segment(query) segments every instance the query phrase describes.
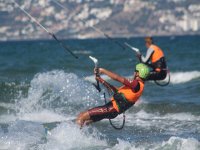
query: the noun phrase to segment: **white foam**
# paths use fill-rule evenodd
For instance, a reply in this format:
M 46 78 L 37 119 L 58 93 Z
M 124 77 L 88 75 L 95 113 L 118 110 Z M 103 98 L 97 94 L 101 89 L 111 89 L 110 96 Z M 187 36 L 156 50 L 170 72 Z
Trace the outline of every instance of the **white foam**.
M 91 51 L 83 50 L 76 50 L 72 52 L 75 54 L 88 54 L 88 55 L 92 53 Z
M 66 73 L 61 70 L 55 70 L 43 73 L 39 73 L 31 80 L 30 87 L 28 91 L 28 96 L 26 97 L 19 95 L 16 100 L 16 104 L 4 103 L 0 103 L 0 106 L 10 109 L 14 110 L 17 114 L 11 113 L 5 114 L 0 116 L 0 123 L 8 123 L 12 121 L 21 120 L 31 121 L 38 122 L 50 122 L 65 121 L 70 120 L 75 118 L 77 114 L 91 107 L 99 105 L 100 101 L 100 96 L 96 89 L 89 83 L 80 78 L 74 74 L 70 73 Z
M 48 110 L 44 110 L 40 112 L 37 112 L 26 113 L 19 115 L 9 114 L 1 115 L 0 118 L 0 123 L 8 123 L 13 122 L 17 120 L 21 120 L 28 121 L 44 123 L 56 122 L 67 121 L 75 119 L 75 116 L 69 116 L 61 114 L 58 114 L 54 112 L 52 112 Z
M 47 144 L 45 144 L 40 147 L 42 149 L 55 150 L 59 150 L 78 149 L 96 149 L 96 147 L 100 146 L 102 147 L 107 145 L 107 142 L 104 140 L 100 139 L 101 136 L 98 131 L 93 129 L 92 131 L 88 130 L 90 129 L 85 127 L 81 131 L 79 127 L 73 124 L 69 123 L 63 123 L 59 125 L 54 129 L 53 129 L 47 137 Z
M 41 139 L 45 134 L 45 130 L 43 126 L 42 125 L 30 122 L 18 121 L 15 122 L 9 126 L 8 131 L 8 132 L 0 135 L 1 136 L 0 141 L 0 149 L 15 150 L 26 150 L 34 147 L 34 144 L 38 143 L 42 140 Z
M 0 123 L 9 123 L 17 120 L 17 119 L 16 115 L 12 114 L 3 114 L 5 115 L 0 115 Z
M 140 147 L 137 148 L 135 145 L 135 143 L 130 143 L 130 142 L 119 139 L 117 139 L 118 143 L 116 144 L 111 148 L 104 149 L 107 150 L 143 150 L 146 148 Z
M 22 98 L 18 100 L 19 102 L 17 106 L 18 107 L 21 114 L 28 113 L 36 112 L 40 112 L 45 109 L 51 111 L 55 111 L 59 113 L 67 112 L 72 114 L 76 113 L 72 111 L 82 111 L 75 108 L 78 106 L 85 106 L 80 108 L 88 108 L 86 107 L 97 105 L 98 101 L 99 103 L 100 96 L 92 85 L 83 80 L 79 78 L 74 74 L 70 73 L 66 73 L 63 71 L 58 70 L 54 70 L 49 72 L 37 74 L 31 82 L 30 85 L 27 98 Z
M 150 102 L 146 101 L 143 97 L 140 97 L 136 102 L 134 105 L 134 107 L 139 107 L 144 104 L 148 104 Z
M 0 118 L 0 123 L 9 123 L 19 120 L 28 121 L 44 123 L 59 122 L 66 121 L 70 121 L 74 119 L 75 119 L 76 116 L 66 115 L 60 114 L 53 112 L 52 112 L 48 110 L 44 110 L 40 112 L 35 112 L 20 114 L 21 115 L 17 114 L 19 115 L 9 114 L 1 115 Z
M 159 130 L 173 135 L 176 134 L 189 133 L 200 132 L 200 127 L 198 123 L 200 120 L 200 116 L 196 116 L 189 113 L 170 113 L 163 115 L 157 112 L 158 113 L 148 113 L 143 110 L 141 110 L 137 112 L 132 112 L 132 110 L 130 110 L 126 112 L 126 126 L 128 126 L 136 128 L 139 130 L 146 130 L 150 131 L 153 129 Z M 122 121 L 122 116 L 119 116 L 113 120 L 114 123 L 118 125 L 120 125 Z M 130 108 L 133 109 L 135 108 Z
M 15 109 L 15 104 L 10 103 L 6 103 L 2 102 L 0 103 L 0 107 L 3 107 L 7 109 Z
M 144 143 L 137 144 L 133 142 L 129 142 L 119 139 L 118 138 L 118 143 L 116 144 L 111 148 L 107 148 L 106 150 L 140 150 L 147 150 L 145 149 L 154 150 L 164 150 L 162 149 L 171 150 L 199 150 L 200 148 L 200 142 L 197 140 L 193 138 L 183 138 L 172 136 L 166 141 L 164 141 L 160 143 L 148 143 L 144 142 Z
M 164 117 L 163 115 L 163 119 L 167 119 L 170 120 L 168 119 L 172 120 L 185 121 L 200 121 L 200 116 L 195 116 L 190 113 L 170 113 L 166 114 Z
M 102 150 L 103 147 L 107 147 L 107 143 L 104 136 L 95 129 L 93 128 L 86 127 L 80 130 L 79 126 L 78 126 L 73 123 L 67 122 L 69 123 L 62 123 L 60 124 L 52 130 L 46 133 L 46 130 L 42 124 L 26 121 L 15 121 L 15 122 L 8 126 L 8 132 L 4 133 L 4 132 L 0 130 L 0 149 L 13 150 L 26 150 L 30 149 L 47 150 L 59 150 L 82 149 L 95 149 L 100 146 Z
M 171 75 L 171 83 L 176 84 L 185 83 L 190 81 L 194 79 L 200 78 L 200 71 L 189 71 L 191 72 L 187 71 L 189 72 L 172 72 Z
M 41 112 L 33 112 L 24 114 L 21 116 L 16 117 L 21 120 L 30 121 L 45 123 L 56 122 L 66 121 L 74 119 L 75 117 L 58 114 L 57 114 L 54 112 L 52 112 L 48 110 L 44 110 Z
M 152 119 L 156 119 L 171 120 L 186 121 L 200 121 L 200 116 L 195 116 L 190 113 L 168 113 L 164 115 L 162 115 L 158 113 L 148 113 L 143 110 L 140 110 L 140 111 L 135 114 L 134 114 L 136 118 L 147 119 L 151 118 Z M 131 115 L 130 112 L 129 115 Z
M 156 150 L 157 148 L 160 149 L 158 148 L 162 149 L 160 148 L 164 149 L 165 148 L 170 149 L 185 150 L 198 150 L 200 149 L 200 145 L 199 141 L 193 138 L 186 138 L 188 139 L 177 137 L 172 137 L 167 141 L 162 143 L 162 145 L 157 147 Z
M 59 122 L 71 120 L 83 109 L 84 110 L 91 106 L 97 106 L 100 97 L 97 93 L 95 88 L 88 83 L 79 78 L 74 74 L 66 73 L 63 71 L 56 70 L 44 73 L 40 73 L 35 76 L 31 82 L 29 91 L 28 92 L 28 97 L 24 98 L 23 97 L 19 98 L 15 109 L 12 104 L 7 106 L 6 104 L 2 103 L 1 105 L 13 109 L 20 110 L 16 115 L 0 115 L 0 122 L 7 122 L 15 121 L 14 125 L 10 127 L 8 133 L 4 133 L 0 131 L 1 136 L 0 143 L 0 149 L 12 149 L 14 147 L 19 150 L 28 149 L 30 145 L 40 142 L 42 137 L 44 136 L 44 128 L 36 122 Z M 91 128 L 85 128 L 81 130 L 74 124 L 67 123 L 62 123 L 53 129 L 47 137 L 47 143 L 37 144 L 38 149 L 62 150 L 67 149 L 94 149 L 98 147 L 112 149 L 131 149 L 135 150 L 140 149 L 147 149 L 148 144 L 139 146 L 137 144 L 124 141 L 119 139 L 117 144 L 113 146 L 110 146 L 97 130 L 91 132 Z M 173 136 L 183 132 L 200 132 L 200 127 L 198 124 L 200 117 L 189 113 L 169 113 L 164 115 L 157 113 L 149 113 L 142 110 L 138 112 L 131 113 L 131 109 L 126 115 L 126 126 L 130 126 L 147 130 L 157 129 L 161 131 L 165 130 L 166 132 L 170 132 Z M 172 137 L 167 141 L 156 143 L 153 145 L 152 149 L 162 149 L 175 146 L 178 150 L 184 147 L 192 147 L 194 150 L 199 148 L 199 142 L 194 139 L 184 139 L 176 137 Z M 138 108 L 141 104 L 146 102 L 142 100 L 134 106 Z M 121 123 L 122 115 L 116 119 L 117 123 Z M 26 120 L 26 122 L 19 123 L 18 119 L 22 120 Z M 31 123 L 27 123 L 27 121 L 31 121 Z M 194 145 L 190 145 L 191 142 Z
M 86 127 L 80 130 L 80 128 L 72 123 L 68 122 L 69 123 L 62 123 L 57 126 L 46 135 L 44 126 L 40 124 L 31 122 L 23 121 L 16 121 L 8 127 L 8 131 L 9 132 L 5 133 L 0 130 L 0 149 L 17 150 L 37 149 L 40 150 L 54 150 L 87 149 L 94 149 L 117 150 L 147 150 L 145 149 L 154 150 L 162 149 L 189 150 L 200 150 L 200 143 L 197 139 L 193 138 L 183 138 L 176 136 L 171 136 L 168 140 L 164 141 L 160 141 L 144 142 L 137 143 L 134 141 L 131 142 L 120 139 L 117 139 L 117 143 L 113 145 L 107 142 L 105 136 L 100 133 L 95 129 L 90 127 Z

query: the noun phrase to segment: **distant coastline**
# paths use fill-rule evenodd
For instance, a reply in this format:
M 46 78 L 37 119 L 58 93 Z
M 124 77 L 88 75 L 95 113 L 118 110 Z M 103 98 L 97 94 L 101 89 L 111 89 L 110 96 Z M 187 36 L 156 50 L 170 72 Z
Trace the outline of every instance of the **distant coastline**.
M 18 4 L 22 6 L 44 26 L 50 31 L 56 34 L 59 38 L 66 39 L 81 39 L 104 38 L 103 35 L 92 29 L 91 26 L 94 26 L 112 37 L 122 37 L 126 38 L 133 37 L 140 37 L 148 35 L 157 36 L 195 35 L 200 35 L 200 7 L 199 0 L 194 0 L 190 2 L 179 0 L 153 1 L 145 0 L 115 0 L 117 1 L 109 0 L 108 1 L 92 0 L 82 1 L 78 0 L 62 1 L 61 4 L 65 9 L 61 8 L 53 2 L 48 2 L 44 0 L 34 1 L 22 1 Z M 14 8 L 12 4 L 7 0 L 3 0 L 0 4 L 0 41 L 21 40 L 50 39 L 49 35 L 38 26 L 32 22 L 30 20 L 22 11 L 17 8 Z
M 15 39 L 1 40 L 0 38 L 0 41 L 1 43 L 6 42 L 21 42 L 19 41 L 31 42 L 36 41 L 34 42 L 43 41 L 54 41 L 54 39 L 50 37 L 48 38 L 43 38 L 31 39 L 33 38 L 27 39 Z M 169 37 L 173 38 L 180 37 L 191 36 L 195 36 L 200 37 L 200 34 L 184 34 L 180 35 L 154 35 L 156 36 L 152 35 L 152 37 L 156 38 L 163 37 Z M 88 38 L 83 39 L 77 38 L 64 38 L 58 37 L 61 41 L 72 40 L 85 40 L 106 39 L 106 37 L 104 36 L 100 37 Z M 124 37 L 112 37 L 110 38 L 117 39 L 128 39 L 126 40 L 133 38 L 143 38 L 148 35 L 140 35 L 140 36 Z

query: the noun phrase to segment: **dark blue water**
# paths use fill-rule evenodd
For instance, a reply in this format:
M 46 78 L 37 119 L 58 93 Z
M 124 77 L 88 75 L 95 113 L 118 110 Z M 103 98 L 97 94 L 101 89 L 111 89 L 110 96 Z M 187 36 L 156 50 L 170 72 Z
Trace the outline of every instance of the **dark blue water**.
M 199 36 L 183 36 L 181 37 L 155 37 L 155 43 L 164 50 L 168 63 L 171 74 L 171 83 L 166 87 L 160 87 L 151 81 L 146 84 L 144 93 L 138 103 L 126 113 L 126 123 L 125 128 L 121 131 L 117 131 L 112 128 L 107 120 L 99 122 L 80 130 L 71 120 L 75 119 L 79 112 L 100 105 L 104 104 L 101 96 L 91 84 L 90 82 L 94 81 L 93 70 L 94 65 L 88 57 L 90 55 L 94 56 L 99 59 L 100 66 L 126 77 L 130 77 L 133 74 L 134 68 L 138 61 L 133 51 L 129 49 L 123 49 L 107 39 L 67 40 L 63 41 L 80 59 L 74 58 L 54 41 L 23 41 L 1 42 L 0 51 L 0 126 L 0 149 L 13 149 L 14 147 L 20 149 L 123 149 L 200 149 L 199 137 L 200 129 L 200 101 L 199 97 L 200 89 L 200 70 L 199 59 L 200 53 Z M 143 38 L 131 38 L 129 39 L 115 39 L 122 43 L 127 42 L 133 46 L 139 48 L 144 55 L 146 51 L 144 44 Z M 122 117 L 118 116 L 113 122 L 119 126 L 122 121 Z M 110 81 L 108 77 L 102 76 L 107 80 L 116 85 L 120 85 L 115 82 Z

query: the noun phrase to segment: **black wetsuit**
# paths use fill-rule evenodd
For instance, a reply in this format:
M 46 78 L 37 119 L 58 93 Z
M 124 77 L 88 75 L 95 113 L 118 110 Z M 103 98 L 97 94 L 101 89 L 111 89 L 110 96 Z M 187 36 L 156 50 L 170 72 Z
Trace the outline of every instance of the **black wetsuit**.
M 164 80 L 166 78 L 167 74 L 167 67 L 166 62 L 164 57 L 161 58 L 161 59 L 156 62 L 152 64 L 146 64 L 148 65 L 154 70 L 150 71 L 150 74 L 146 80 Z M 160 70 L 160 72 L 156 71 L 157 68 L 161 69 Z
M 155 51 L 151 48 L 150 48 L 147 50 L 146 57 L 142 56 L 139 52 L 140 59 L 139 57 L 140 61 L 141 62 L 147 64 L 151 69 L 152 67 L 152 71 L 150 71 L 150 75 L 149 76 L 146 80 L 164 80 L 166 78 L 167 74 L 167 65 L 164 57 L 160 58 L 159 60 L 154 63 L 149 63 L 152 56 L 154 52 Z M 155 69 L 160 69 L 160 71 L 158 71 Z

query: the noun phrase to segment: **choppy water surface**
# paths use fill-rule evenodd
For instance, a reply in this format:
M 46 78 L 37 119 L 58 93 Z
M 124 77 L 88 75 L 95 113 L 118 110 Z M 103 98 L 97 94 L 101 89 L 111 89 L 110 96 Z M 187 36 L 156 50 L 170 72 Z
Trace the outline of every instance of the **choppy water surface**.
M 124 149 L 139 150 L 161 150 L 165 149 L 176 150 L 196 150 L 200 149 L 200 101 L 199 97 L 200 89 L 200 72 L 199 57 L 200 55 L 199 36 L 186 36 L 184 37 L 158 37 L 154 39 L 163 49 L 167 57 L 168 63 L 171 73 L 171 82 L 169 86 L 165 87 L 159 87 L 152 82 L 148 82 L 145 87 L 145 91 L 138 103 L 126 113 L 126 124 L 123 130 L 117 131 L 112 128 L 107 120 L 96 123 L 81 130 L 75 125 L 73 121 L 78 113 L 92 107 L 105 104 L 100 95 L 90 83 L 94 81 L 93 70 L 93 65 L 87 56 L 92 55 L 98 58 L 101 66 L 127 77 L 131 76 L 137 61 L 134 54 L 131 50 L 122 50 L 121 48 L 109 41 L 104 39 L 88 40 L 71 40 L 65 41 L 80 58 L 76 60 L 67 53 L 54 41 L 2 42 L 0 49 L 0 126 L 0 149 L 18 150 L 36 149 L 43 150 L 92 149 L 120 150 Z M 142 38 L 132 38 L 130 39 L 116 39 L 122 42 L 127 41 L 134 46 L 139 48 L 145 53 L 144 43 Z M 122 124 L 122 115 L 113 120 L 116 125 Z M 109 81 L 108 77 L 102 76 Z

